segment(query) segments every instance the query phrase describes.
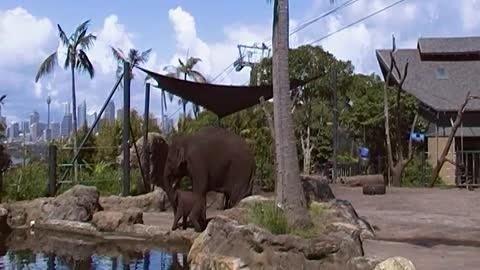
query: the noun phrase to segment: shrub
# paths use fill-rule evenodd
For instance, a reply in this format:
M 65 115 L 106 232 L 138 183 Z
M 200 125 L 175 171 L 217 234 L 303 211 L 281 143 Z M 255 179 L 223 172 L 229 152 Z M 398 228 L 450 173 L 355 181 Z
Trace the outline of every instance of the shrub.
M 263 228 L 276 235 L 287 234 L 292 234 L 306 238 L 310 238 L 321 234 L 325 228 L 324 224 L 322 222 L 322 217 L 328 208 L 328 204 L 312 203 L 309 209 L 309 214 L 313 222 L 313 226 L 306 228 L 301 228 L 289 226 L 286 218 L 282 209 L 278 208 L 273 202 L 258 202 L 249 210 L 249 214 L 248 218 L 249 222 Z
M 412 160 L 405 169 L 402 181 L 402 186 L 407 187 L 423 187 L 430 182 L 433 172 L 433 168 L 429 161 L 425 158 L 423 161 L 422 153 L 418 153 L 420 154 L 415 155 Z M 439 177 L 436 182 L 435 186 L 445 186 L 444 181 Z
M 24 167 L 16 167 L 9 170 L 5 173 L 4 180 L 4 194 L 7 200 L 13 201 L 24 200 L 31 200 L 36 198 L 45 196 L 45 192 L 47 191 L 48 173 L 48 168 L 46 163 L 39 161 L 32 161 Z

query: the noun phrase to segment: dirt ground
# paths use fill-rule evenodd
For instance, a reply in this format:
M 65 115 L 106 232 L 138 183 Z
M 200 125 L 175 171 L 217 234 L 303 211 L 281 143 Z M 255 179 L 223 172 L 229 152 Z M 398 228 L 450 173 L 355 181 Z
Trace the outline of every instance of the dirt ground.
M 376 229 L 377 239 L 364 241 L 364 247 L 366 255 L 384 258 L 394 256 L 402 256 L 411 260 L 418 270 L 425 270 L 480 269 L 480 190 L 470 191 L 463 189 L 427 189 L 387 188 L 387 195 L 366 196 L 362 194 L 361 188 L 353 188 L 337 185 L 332 185 L 332 189 L 337 198 L 349 200 L 353 204 L 359 215 L 365 217 Z M 151 213 L 143 215 L 145 224 L 164 226 L 167 231 L 171 228 L 173 215 L 170 211 L 165 213 Z M 220 211 L 208 210 L 208 216 L 212 217 Z
M 387 195 L 367 196 L 362 194 L 361 188 L 352 188 L 333 185 L 332 188 L 337 198 L 350 200 L 360 216 L 366 217 L 369 222 L 376 227 L 377 240 L 368 240 L 363 243 L 367 255 L 376 255 L 381 257 L 402 256 L 412 260 L 418 270 L 476 269 L 480 269 L 480 190 L 470 191 L 463 189 L 427 189 L 387 188 Z

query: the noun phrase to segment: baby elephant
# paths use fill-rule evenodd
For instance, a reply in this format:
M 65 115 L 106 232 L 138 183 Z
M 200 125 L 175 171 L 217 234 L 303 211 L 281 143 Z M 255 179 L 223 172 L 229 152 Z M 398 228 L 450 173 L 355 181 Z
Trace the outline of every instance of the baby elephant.
M 190 215 L 193 207 L 193 193 L 190 191 L 175 190 L 174 192 L 174 196 L 175 204 L 177 205 L 177 209 L 175 210 L 174 208 L 174 220 L 172 228 L 172 230 L 176 230 L 176 229 L 181 226 L 177 223 L 179 222 L 180 218 L 183 218 L 183 222 L 182 226 L 183 230 L 187 229 L 187 219 L 193 219 Z

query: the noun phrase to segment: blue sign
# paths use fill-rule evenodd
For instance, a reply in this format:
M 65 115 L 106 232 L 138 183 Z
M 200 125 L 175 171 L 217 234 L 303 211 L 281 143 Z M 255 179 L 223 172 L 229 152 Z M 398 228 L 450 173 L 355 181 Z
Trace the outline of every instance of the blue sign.
M 413 132 L 412 134 L 411 132 L 411 137 L 412 141 L 417 142 L 423 142 L 425 138 L 425 137 L 424 133 Z
M 365 147 L 361 147 L 360 149 L 359 147 L 359 153 L 361 158 L 368 158 L 369 154 L 369 149 Z

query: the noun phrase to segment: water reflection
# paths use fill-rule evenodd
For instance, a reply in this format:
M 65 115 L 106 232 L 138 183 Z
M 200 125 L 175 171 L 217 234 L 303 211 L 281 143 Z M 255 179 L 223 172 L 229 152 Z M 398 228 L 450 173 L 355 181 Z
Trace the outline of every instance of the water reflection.
M 184 253 L 184 248 L 177 249 L 174 245 L 167 248 L 159 248 L 149 241 L 117 240 L 108 241 L 56 233 L 39 231 L 34 233 L 21 231 L 15 231 L 6 237 L 0 237 L 0 269 L 21 270 L 25 269 L 36 270 L 44 269 L 51 270 L 122 270 L 182 270 L 189 269 L 186 254 L 177 252 L 181 249 Z
M 53 254 L 38 253 L 36 254 L 28 250 L 16 251 L 8 251 L 4 256 L 0 256 L 0 269 L 4 269 L 21 270 L 25 269 L 38 270 L 42 269 L 53 270 L 88 270 L 92 269 L 99 270 L 152 270 L 156 269 L 163 270 L 184 270 L 188 269 L 186 255 L 175 253 L 169 253 L 160 249 L 151 249 L 140 256 L 135 258 L 127 258 L 130 256 L 107 257 L 95 254 L 87 258 L 75 258 L 67 256 L 60 256 Z

